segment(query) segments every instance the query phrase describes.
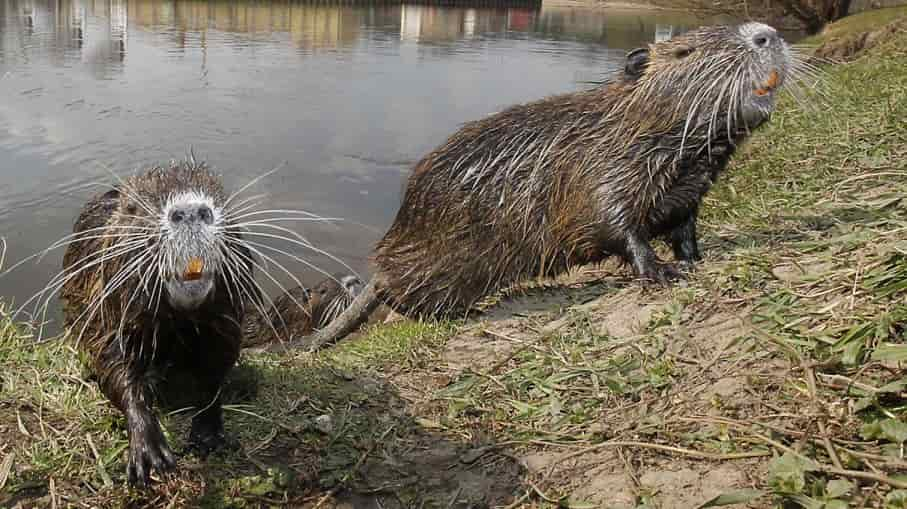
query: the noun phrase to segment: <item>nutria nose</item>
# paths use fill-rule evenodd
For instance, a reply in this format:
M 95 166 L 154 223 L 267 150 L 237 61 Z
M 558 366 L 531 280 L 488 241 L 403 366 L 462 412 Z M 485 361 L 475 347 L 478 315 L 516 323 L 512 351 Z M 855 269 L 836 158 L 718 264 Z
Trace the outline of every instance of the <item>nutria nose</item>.
M 756 48 L 765 48 L 777 41 L 778 37 L 777 31 L 769 27 L 766 27 L 753 34 L 752 41 Z
M 169 218 L 171 223 L 175 225 L 185 222 L 202 222 L 207 225 L 211 225 L 214 219 L 212 210 L 206 205 L 200 205 L 196 206 L 191 206 L 176 208 L 170 212 Z

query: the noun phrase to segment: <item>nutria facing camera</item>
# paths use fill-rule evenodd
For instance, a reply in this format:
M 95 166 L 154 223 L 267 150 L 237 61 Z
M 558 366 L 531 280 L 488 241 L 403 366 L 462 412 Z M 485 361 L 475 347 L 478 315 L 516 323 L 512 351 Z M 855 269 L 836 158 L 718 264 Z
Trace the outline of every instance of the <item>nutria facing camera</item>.
M 89 359 L 89 368 L 105 396 L 126 416 L 128 434 L 128 483 L 141 486 L 148 484 L 152 471 L 164 472 L 175 467 L 175 460 L 152 408 L 155 400 L 176 393 L 198 409 L 192 420 L 190 442 L 203 456 L 224 443 L 220 390 L 226 375 L 238 359 L 243 331 L 244 310 L 250 302 L 262 305 L 252 273 L 257 264 L 241 232 L 244 206 L 226 195 L 219 179 L 203 165 L 192 160 L 155 168 L 127 179 L 86 203 L 77 219 L 64 256 L 63 271 L 48 287 L 62 286 L 65 322 L 71 336 Z
M 554 276 L 572 266 L 596 262 L 615 254 L 628 264 L 638 278 L 664 284 L 683 276 L 677 266 L 659 259 L 650 243 L 661 236 L 670 242 L 676 260 L 687 265 L 701 259 L 695 231 L 700 203 L 742 139 L 768 120 L 780 89 L 809 70 L 772 27 L 755 22 L 736 26 L 704 27 L 630 53 L 624 71 L 591 90 L 561 95 L 514 107 L 465 125 L 415 166 L 393 224 L 376 246 L 375 275 L 352 305 L 334 323 L 296 345 L 317 347 L 341 337 L 360 325 L 380 300 L 410 317 L 461 316 L 482 297 L 528 278 Z

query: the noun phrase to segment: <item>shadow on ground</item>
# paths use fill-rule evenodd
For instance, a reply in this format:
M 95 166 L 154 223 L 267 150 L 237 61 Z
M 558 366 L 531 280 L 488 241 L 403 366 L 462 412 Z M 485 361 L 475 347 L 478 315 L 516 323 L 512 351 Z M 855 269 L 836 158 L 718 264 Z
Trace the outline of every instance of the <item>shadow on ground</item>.
M 509 503 L 522 484 L 521 468 L 516 462 L 468 436 L 452 436 L 426 426 L 407 412 L 407 403 L 392 384 L 365 374 L 348 372 L 314 359 L 301 366 L 272 356 L 246 360 L 226 390 L 225 425 L 233 444 L 228 450 L 203 460 L 181 453 L 178 473 L 158 482 L 146 494 L 123 488 L 125 432 L 122 421 L 98 398 L 96 415 L 84 415 L 85 422 L 68 423 L 50 408 L 42 408 L 25 401 L 0 401 L 3 416 L 0 428 L 5 440 L 19 440 L 16 449 L 30 445 L 23 440 L 35 440 L 35 448 L 43 448 L 38 430 L 68 430 L 81 438 L 95 436 L 90 446 L 82 439 L 73 457 L 86 463 L 83 469 L 41 469 L 34 460 L 25 469 L 13 467 L 10 478 L 0 496 L 1 507 L 101 506 L 107 507 L 259 507 L 264 506 L 385 508 L 422 507 L 485 507 Z M 165 416 L 164 420 L 173 449 L 185 451 L 191 410 Z M 95 389 L 79 380 L 71 380 L 73 394 Z M 103 458 L 100 469 L 94 456 Z

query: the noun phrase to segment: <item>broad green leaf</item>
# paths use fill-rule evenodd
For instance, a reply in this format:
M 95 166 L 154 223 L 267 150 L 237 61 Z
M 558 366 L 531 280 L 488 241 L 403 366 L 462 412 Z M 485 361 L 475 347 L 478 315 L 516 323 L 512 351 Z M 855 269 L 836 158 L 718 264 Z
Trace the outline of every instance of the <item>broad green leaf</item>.
M 791 495 L 789 498 L 805 509 L 824 509 L 825 503 L 822 501 L 803 495 Z
M 860 361 L 864 346 L 863 341 L 854 341 L 847 344 L 843 351 L 842 358 L 842 363 L 849 366 L 854 366 Z
M 898 393 L 903 391 L 907 386 L 907 378 L 905 378 L 900 380 L 889 383 L 879 388 L 877 392 L 884 393 Z
M 765 495 L 764 491 L 751 489 L 742 489 L 724 493 L 713 498 L 698 506 L 697 509 L 705 509 L 705 508 L 747 503 Z
M 907 361 L 907 344 L 897 344 L 885 343 L 877 346 L 871 357 L 872 360 L 881 361 L 895 361 L 900 362 Z
M 885 509 L 907 509 L 907 490 L 896 490 L 887 494 L 885 498 Z
M 769 465 L 769 483 L 776 492 L 787 493 L 799 493 L 803 492 L 806 483 L 805 478 L 805 472 L 815 470 L 815 465 L 810 461 L 801 457 L 786 452 L 785 454 L 771 461 Z
M 872 406 L 876 403 L 876 398 L 875 395 L 861 398 L 854 403 L 854 411 L 859 412 L 868 408 Z
M 884 438 L 896 443 L 902 443 L 907 441 L 907 424 L 897 419 L 887 419 L 881 422 L 881 430 Z
M 840 479 L 836 479 L 829 482 L 826 487 L 825 496 L 830 499 L 842 497 L 853 491 L 854 488 L 854 484 L 848 481 Z
M 874 440 L 878 439 L 882 437 L 881 422 L 877 420 L 866 423 L 861 426 L 860 433 L 861 437 L 867 440 Z

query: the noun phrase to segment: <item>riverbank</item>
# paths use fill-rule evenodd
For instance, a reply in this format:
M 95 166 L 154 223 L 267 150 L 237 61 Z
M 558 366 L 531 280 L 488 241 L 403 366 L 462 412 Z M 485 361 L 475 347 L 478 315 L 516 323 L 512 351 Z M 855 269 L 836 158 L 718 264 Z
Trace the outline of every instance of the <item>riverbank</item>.
M 123 489 L 125 434 L 122 420 L 85 378 L 69 343 L 57 341 L 38 344 L 9 321 L 0 321 L 0 507 L 47 507 L 379 507 L 622 507 L 691 508 L 738 500 L 736 507 L 769 507 L 785 499 L 810 507 L 904 507 L 907 500 L 904 447 L 907 437 L 907 383 L 904 376 L 907 281 L 907 104 L 900 98 L 907 86 L 907 35 L 902 30 L 845 64 L 827 68 L 827 92 L 812 112 L 802 112 L 787 100 L 769 126 L 757 133 L 705 203 L 702 231 L 706 259 L 690 282 L 668 290 L 643 291 L 615 264 L 587 268 L 491 308 L 488 314 L 468 323 L 421 324 L 406 321 L 378 327 L 319 355 L 247 355 L 226 394 L 225 424 L 237 448 L 204 461 L 181 456 L 180 473 L 143 494 Z M 184 412 L 162 417 L 174 447 L 184 448 L 189 416 Z M 856 16 L 828 29 L 837 36 L 850 34 L 862 21 Z

